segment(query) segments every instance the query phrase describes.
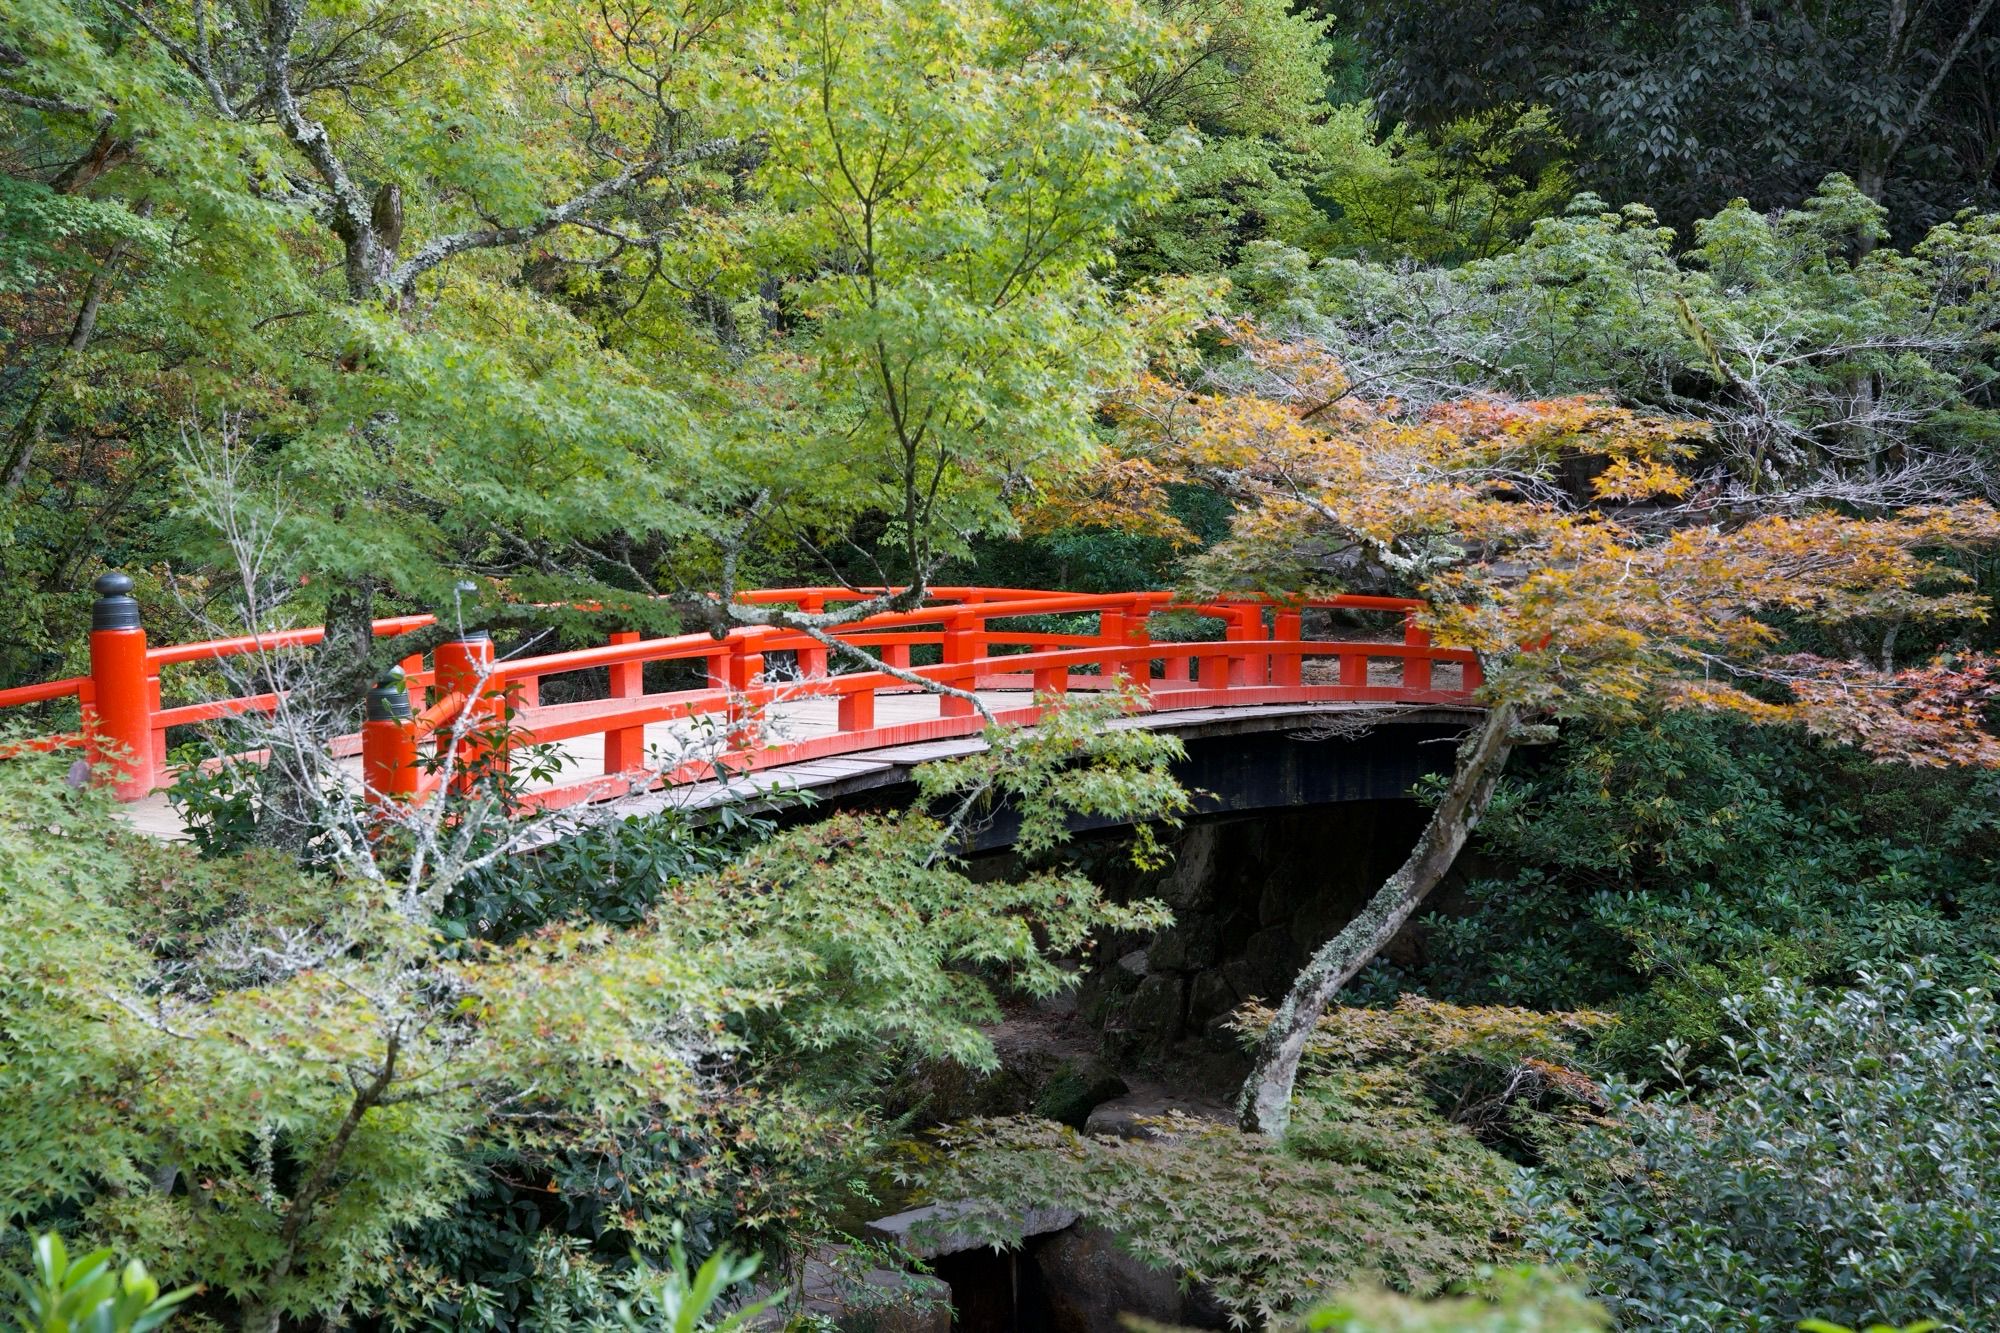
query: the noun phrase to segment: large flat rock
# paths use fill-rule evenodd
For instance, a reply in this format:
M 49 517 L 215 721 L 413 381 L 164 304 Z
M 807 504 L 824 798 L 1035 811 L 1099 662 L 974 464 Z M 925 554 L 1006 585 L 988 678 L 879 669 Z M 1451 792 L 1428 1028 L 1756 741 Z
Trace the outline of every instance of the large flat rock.
M 929 1259 L 988 1246 L 987 1229 L 962 1225 L 967 1218 L 992 1216 L 992 1210 L 974 1201 L 949 1201 L 920 1207 L 867 1223 L 863 1230 L 871 1238 L 895 1244 L 918 1258 Z M 1074 1224 L 1081 1215 L 1071 1209 L 1051 1207 L 1034 1209 L 1022 1216 L 1009 1219 L 1021 1239 L 1060 1231 Z

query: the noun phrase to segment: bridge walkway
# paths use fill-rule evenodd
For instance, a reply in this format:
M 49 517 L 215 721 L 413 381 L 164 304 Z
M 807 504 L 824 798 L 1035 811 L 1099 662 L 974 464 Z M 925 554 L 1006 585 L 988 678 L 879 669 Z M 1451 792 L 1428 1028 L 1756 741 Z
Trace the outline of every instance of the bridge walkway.
M 985 722 L 969 701 L 928 687 L 975 693 L 1002 723 L 1034 723 L 1044 702 L 1071 691 L 1127 685 L 1144 700 L 1137 725 L 1198 726 L 1197 711 L 1266 719 L 1350 708 L 1464 711 L 1482 683 L 1475 653 L 1432 644 L 1418 601 L 1350 595 L 1286 602 L 1250 594 L 1185 604 L 1166 591 L 1096 594 L 989 588 L 939 588 L 925 605 L 838 623 L 835 647 L 797 627 L 751 624 L 717 637 L 698 633 L 649 639 L 634 631 L 611 632 L 609 644 L 531 656 L 497 657 L 491 635 L 462 625 L 370 690 L 363 729 L 332 743 L 347 779 L 373 803 L 426 800 L 442 781 L 445 758 L 512 765 L 528 808 L 721 799 L 717 759 L 729 773 L 784 771 L 783 783 L 826 789 L 902 766 L 911 747 L 975 741 Z M 11 751 L 78 747 L 146 831 L 171 838 L 182 830 L 159 790 L 173 779 L 166 757 L 179 739 L 231 718 L 274 711 L 325 631 L 318 626 L 172 646 L 149 646 L 128 577 L 100 577 L 92 621 L 90 674 L 0 691 L 0 707 L 75 705 L 75 729 L 11 743 Z M 810 587 L 742 593 L 746 607 L 791 608 L 810 617 L 881 591 Z M 375 635 L 392 639 L 439 623 L 428 615 L 376 621 Z M 216 680 L 269 683 L 208 698 Z

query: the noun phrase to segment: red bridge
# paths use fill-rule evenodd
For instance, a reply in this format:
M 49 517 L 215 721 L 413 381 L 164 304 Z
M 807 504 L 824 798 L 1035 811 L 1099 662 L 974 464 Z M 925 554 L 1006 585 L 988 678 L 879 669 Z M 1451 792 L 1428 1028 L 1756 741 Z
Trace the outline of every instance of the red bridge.
M 551 808 L 717 778 L 715 760 L 659 761 L 660 749 L 682 748 L 690 726 L 711 718 L 732 741 L 727 768 L 793 771 L 831 759 L 977 735 L 987 722 L 1032 724 L 1052 695 L 1131 684 L 1149 714 L 1393 705 L 1465 705 L 1481 679 L 1472 653 L 1432 647 L 1410 600 L 1353 595 L 1288 604 L 1250 595 L 1184 604 L 1165 592 L 1099 594 L 959 587 L 934 589 L 926 606 L 842 624 L 832 633 L 873 660 L 868 665 L 800 631 L 766 627 L 648 639 L 622 631 L 600 647 L 499 660 L 485 631 L 467 631 L 403 663 L 404 681 L 373 690 L 362 732 L 336 740 L 334 753 L 356 759 L 371 800 L 418 798 L 439 780 L 421 750 L 455 745 L 465 761 L 506 762 L 508 748 L 548 744 L 555 771 L 525 783 L 527 805 Z M 320 627 L 170 646 L 149 646 L 127 578 L 113 574 L 97 580 L 89 675 L 0 691 L 0 708 L 76 698 L 81 728 L 32 742 L 35 747 L 76 746 L 91 754 L 123 800 L 157 805 L 156 790 L 172 779 L 165 761 L 170 731 L 277 707 L 278 695 L 258 694 L 163 706 L 163 677 L 170 669 L 310 646 L 325 637 Z M 789 588 L 744 594 L 743 603 L 821 613 L 872 595 L 843 588 Z M 650 663 L 687 663 L 690 687 L 648 691 L 643 670 Z M 394 637 L 438 623 L 431 615 L 376 621 L 377 637 Z M 471 723 L 505 719 L 498 750 Z

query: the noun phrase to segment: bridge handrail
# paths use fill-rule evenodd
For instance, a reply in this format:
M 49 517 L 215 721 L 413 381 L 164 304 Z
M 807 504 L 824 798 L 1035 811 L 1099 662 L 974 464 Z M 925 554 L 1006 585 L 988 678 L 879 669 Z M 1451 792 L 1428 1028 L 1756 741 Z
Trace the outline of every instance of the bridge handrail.
M 909 727 L 876 728 L 875 694 L 915 689 L 908 677 L 976 691 L 982 678 L 1031 679 L 1039 692 L 1101 687 L 1119 677 L 1152 692 L 1155 707 L 1263 700 L 1279 693 L 1424 702 L 1463 700 L 1479 685 L 1478 663 L 1471 653 L 1434 648 L 1416 620 L 1423 604 L 1411 599 L 1352 594 L 1287 603 L 1253 593 L 1183 601 L 1167 590 L 1100 593 L 948 585 L 930 590 L 925 606 L 880 612 L 837 626 L 831 637 L 869 653 L 891 670 L 871 670 L 803 630 L 768 625 L 643 639 L 636 631 L 614 631 L 608 644 L 495 661 L 489 636 L 473 630 L 437 645 L 428 668 L 419 654 L 406 658 L 400 707 L 381 688 L 371 694 L 369 721 L 357 737 L 370 787 L 391 798 L 424 794 L 411 776 L 417 743 L 436 734 L 440 745 L 467 709 L 518 714 L 517 743 L 599 734 L 605 737 L 605 774 L 614 778 L 640 768 L 646 724 L 706 713 L 722 713 L 736 723 L 797 685 L 781 685 L 767 660 L 776 653 L 793 657 L 791 675 L 837 703 L 840 745 L 805 745 L 824 753 L 910 739 Z M 161 707 L 159 675 L 163 667 L 321 642 L 323 626 L 166 646 L 149 646 L 124 575 L 98 580 L 88 675 L 0 691 L 0 709 L 76 696 L 84 713 L 81 731 L 27 741 L 26 749 L 80 746 L 109 765 L 121 799 L 141 797 L 164 778 L 167 729 L 278 707 L 280 694 L 266 693 Z M 1303 638 L 1300 618 L 1307 608 L 1401 614 L 1401 641 Z M 842 587 L 791 587 L 742 592 L 742 604 L 820 612 L 897 590 Z M 542 708 L 542 678 L 598 669 L 609 671 L 611 697 Z M 703 685 L 647 694 L 641 672 L 647 662 L 704 661 Z M 1154 639 L 1150 619 L 1164 613 L 1185 613 L 1222 622 L 1222 639 Z M 978 729 L 970 700 L 945 695 L 927 737 Z M 439 623 L 432 615 L 378 619 L 373 633 L 391 638 Z M 1097 617 L 1096 631 L 997 624 L 1040 617 Z M 1306 682 L 1302 666 L 1309 656 L 1338 662 L 1338 684 Z M 1370 683 L 1370 658 L 1401 662 L 1398 684 Z M 1433 664 L 1456 664 L 1460 683 L 1449 691 L 1433 688 Z M 912 668 L 910 653 L 921 646 L 938 649 L 939 662 Z M 426 690 L 442 701 L 423 709 Z M 393 745 L 381 723 L 399 729 Z M 369 755 L 371 734 L 382 754 Z

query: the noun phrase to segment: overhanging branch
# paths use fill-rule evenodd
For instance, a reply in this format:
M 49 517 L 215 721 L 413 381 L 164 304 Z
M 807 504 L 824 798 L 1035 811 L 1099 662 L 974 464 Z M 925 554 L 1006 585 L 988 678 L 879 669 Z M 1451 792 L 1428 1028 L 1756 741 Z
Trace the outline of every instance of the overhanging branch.
M 533 222 L 517 226 L 499 226 L 450 234 L 431 239 L 389 274 L 388 285 L 397 292 L 407 292 L 422 275 L 453 256 L 474 250 L 503 247 L 531 240 L 576 221 L 599 204 L 671 169 L 726 155 L 742 145 L 736 137 L 722 137 L 666 156 L 649 156 L 549 210 Z

